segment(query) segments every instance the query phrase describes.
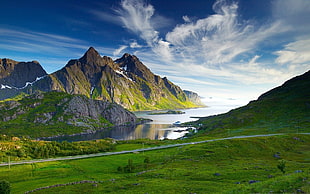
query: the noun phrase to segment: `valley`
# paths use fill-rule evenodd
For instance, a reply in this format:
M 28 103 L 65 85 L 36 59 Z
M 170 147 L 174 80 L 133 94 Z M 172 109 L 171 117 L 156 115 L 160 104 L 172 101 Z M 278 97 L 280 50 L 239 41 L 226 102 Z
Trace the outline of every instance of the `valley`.
M 0 168 L 0 177 L 9 180 L 12 184 L 12 190 L 16 193 L 21 193 L 42 187 L 42 190 L 38 189 L 34 193 L 70 193 L 83 192 L 100 193 L 104 192 L 119 193 L 187 193 L 191 192 L 200 193 L 212 193 L 216 192 L 229 193 L 276 192 L 294 192 L 298 191 L 309 192 L 309 161 L 309 135 L 297 134 L 285 135 L 237 138 L 218 141 L 213 141 L 197 144 L 181 145 L 177 147 L 167 148 L 163 150 L 143 151 L 118 155 L 60 161 L 26 164 Z M 277 167 L 280 160 L 285 160 L 285 175 Z M 130 164 L 130 171 L 121 170 Z
M 1 143 L 0 180 L 8 181 L 14 193 L 32 192 L 37 193 L 161 193 L 257 193 L 310 192 L 309 181 L 309 154 L 310 146 L 309 125 L 310 71 L 289 80 L 282 85 L 264 93 L 257 99 L 242 107 L 218 109 L 213 107 L 196 108 L 203 106 L 199 101 L 198 94 L 189 91 L 185 92 L 165 78 L 154 75 L 134 56 L 127 54 L 115 62 L 101 56 L 91 47 L 81 59 L 69 61 L 65 68 L 43 78 L 31 81 L 23 89 L 11 87 L 5 79 L 0 90 L 4 95 L 7 90 L 15 91 L 17 95 L 6 98 L 0 102 L 0 121 Z M 93 82 L 93 75 L 100 73 L 100 80 L 109 78 L 123 80 L 140 82 L 151 81 L 155 89 L 163 89 L 164 93 L 158 98 L 149 90 L 143 88 L 135 93 L 142 92 L 144 97 L 139 99 L 150 99 L 131 107 L 117 100 L 114 89 L 103 99 L 103 93 L 97 94 L 96 88 L 90 88 L 91 93 L 82 93 L 87 82 L 82 84 L 81 80 Z M 133 113 L 128 110 L 144 110 L 148 110 Z M 52 87 L 53 91 L 46 90 L 46 86 Z M 155 105 L 159 100 L 165 103 Z M 122 91 L 130 91 L 125 86 Z M 71 86 L 76 86 L 74 90 L 70 91 Z M 81 78 L 76 76 L 80 70 Z M 151 105 L 155 111 L 149 111 Z M 56 139 L 45 139 L 52 136 Z M 196 109 L 183 109 L 192 107 Z M 175 122 L 177 126 L 172 127 Z
M 176 1 L 158 0 L 108 0 L 40 1 L 36 0 L 16 1 L 1 1 L 0 24 L 0 194 L 212 194 L 279 194 L 297 194 L 310 193 L 310 0 L 305 0 L 180 0 Z

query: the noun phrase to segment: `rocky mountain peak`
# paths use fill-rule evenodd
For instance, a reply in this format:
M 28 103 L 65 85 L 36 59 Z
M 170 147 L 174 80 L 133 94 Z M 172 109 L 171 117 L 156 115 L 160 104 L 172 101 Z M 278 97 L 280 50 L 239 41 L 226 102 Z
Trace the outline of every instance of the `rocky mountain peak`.
M 123 59 L 130 60 L 135 60 L 139 61 L 139 59 L 134 55 L 128 54 L 130 53 L 125 53 L 122 57 L 121 59 L 125 60 Z
M 102 58 L 98 52 L 92 47 L 90 47 L 83 56 L 83 57 L 79 59 L 80 62 L 84 64 L 94 65 L 98 65 L 102 66 L 103 65 L 103 61 Z
M 139 59 L 139 58 L 133 55 L 131 55 L 127 53 L 126 53 L 119 59 L 115 60 L 115 64 L 116 62 L 119 66 L 119 67 L 124 69 L 128 72 L 138 76 L 139 77 L 145 80 L 150 82 L 154 82 L 154 75 L 151 71 L 151 70 L 146 67 Z
M 36 61 L 28 62 L 20 62 L 9 59 L 0 59 L 0 82 L 3 86 L 20 88 L 25 86 L 27 82 L 33 82 L 37 79 L 46 75 L 48 75 L 47 74 L 40 64 Z

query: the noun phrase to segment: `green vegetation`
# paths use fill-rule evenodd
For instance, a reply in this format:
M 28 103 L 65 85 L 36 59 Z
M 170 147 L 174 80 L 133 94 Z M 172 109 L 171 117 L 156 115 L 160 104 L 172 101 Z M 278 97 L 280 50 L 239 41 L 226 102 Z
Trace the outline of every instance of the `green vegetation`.
M 61 186 L 42 190 L 34 193 L 149 193 L 264 193 L 272 192 L 277 193 L 310 192 L 309 180 L 310 136 L 297 134 L 268 137 L 262 137 L 226 140 L 159 150 L 128 154 L 116 155 L 76 160 L 72 160 L 21 165 L 0 167 L 0 179 L 8 180 L 11 184 L 13 193 L 21 193 L 42 187 L 54 185 L 71 183 L 83 180 L 95 181 L 95 183 L 85 183 Z M 285 167 L 286 173 L 285 175 L 276 167 L 282 159 L 286 161 Z M 275 154 L 279 154 L 281 158 L 275 157 Z
M 4 136 L 0 136 L 0 146 L 2 162 L 9 163 L 14 160 L 18 160 L 103 152 L 111 150 L 115 151 L 130 150 L 168 144 L 204 140 L 230 136 L 281 133 L 283 135 L 212 141 L 207 143 L 195 144 L 157 150 L 83 159 L 36 163 L 0 167 L 0 180 L 8 180 L 11 186 L 12 193 L 21 193 L 35 189 L 45 187 L 44 189 L 35 191 L 35 193 L 155 193 L 310 193 L 309 181 L 310 177 L 310 136 L 299 132 L 309 132 L 310 124 L 310 101 L 309 72 L 301 76 L 290 80 L 283 85 L 264 94 L 256 101 L 251 102 L 246 106 L 236 109 L 224 114 L 199 119 L 199 121 L 190 123 L 198 128 L 198 134 L 191 133 L 191 137 L 181 140 L 147 140 L 121 141 L 115 142 L 109 139 L 103 140 L 67 143 L 35 141 L 29 139 Z M 67 94 L 56 94 L 55 98 L 41 101 L 38 107 L 44 103 L 44 107 L 32 110 L 31 115 L 13 120 L 15 125 L 4 127 L 0 125 L 0 130 L 8 133 L 15 126 L 19 128 L 23 121 L 33 121 L 33 114 L 43 114 L 45 110 L 51 111 L 61 115 L 61 110 L 49 105 L 57 103 L 57 95 Z M 169 94 L 157 100 L 154 108 L 165 109 L 181 104 L 186 105 L 186 101 L 177 100 L 175 96 Z M 138 92 L 132 103 L 136 110 L 150 106 L 151 102 L 139 96 L 146 95 Z M 24 98 L 18 102 L 29 105 L 33 104 L 32 99 Z M 129 97 L 125 93 L 119 96 L 125 103 L 129 103 Z M 151 87 L 145 85 L 144 92 L 149 93 L 153 92 Z M 27 124 L 24 129 L 31 127 L 31 124 Z M 15 110 L 13 104 L 11 109 L 13 114 Z M 101 122 L 106 123 L 105 119 L 100 118 Z M 2 107 L 8 105 L 3 102 Z M 38 132 L 33 129 L 31 133 Z M 60 95 L 59 100 L 64 98 Z
M 280 171 L 284 174 L 285 174 L 285 170 L 286 164 L 285 160 L 281 160 L 280 162 L 279 160 L 279 164 L 277 166 Z
M 2 180 L 0 182 L 0 193 L 3 194 L 10 194 L 11 190 L 10 183 L 8 181 Z
M 0 100 L 0 102 L 14 101 L 18 101 L 22 99 L 27 96 L 29 96 L 29 95 L 25 93 L 21 93 L 11 98 L 3 99 L 5 100 Z
M 22 136 L 35 138 L 42 137 L 46 137 L 69 134 L 78 134 L 90 129 L 94 130 L 97 129 L 108 128 L 113 125 L 106 119 L 98 115 L 98 119 L 94 119 L 86 117 L 76 118 L 74 113 L 66 111 L 69 101 L 75 96 L 61 92 L 46 92 L 48 93 L 39 92 L 30 96 L 26 96 L 22 98 L 18 96 L 10 101 L 6 101 L 0 102 L 0 109 L 2 113 L 0 116 L 0 134 L 3 134 L 22 137 Z
M 80 155 L 111 151 L 115 150 L 116 143 L 111 139 L 105 139 L 89 141 L 73 142 L 69 142 L 65 141 L 61 142 L 49 141 L 41 141 L 31 140 L 26 138 L 22 138 L 5 136 L 0 136 L 0 151 L 1 149 L 0 158 L 0 162 L 17 161 L 24 160 L 37 159 L 57 157 L 65 156 Z

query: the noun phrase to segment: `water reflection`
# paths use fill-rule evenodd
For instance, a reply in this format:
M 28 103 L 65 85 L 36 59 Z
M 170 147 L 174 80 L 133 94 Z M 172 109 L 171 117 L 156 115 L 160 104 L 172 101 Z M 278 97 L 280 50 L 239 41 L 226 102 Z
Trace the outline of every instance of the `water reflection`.
M 177 127 L 171 125 L 177 121 L 185 122 L 189 121 L 196 120 L 193 116 L 207 116 L 223 112 L 227 109 L 219 108 L 211 108 L 207 107 L 207 108 L 190 109 L 182 110 L 186 114 L 178 115 L 149 115 L 150 112 L 136 112 L 137 117 L 144 118 L 148 118 L 153 120 L 153 122 L 141 125 L 135 126 L 120 126 L 113 128 L 109 130 L 104 130 L 96 131 L 95 133 L 79 135 L 69 136 L 65 136 L 52 138 L 49 140 L 62 141 L 81 141 L 99 139 L 105 138 L 109 137 L 118 140 L 130 140 L 147 138 L 150 139 L 162 139 L 166 138 L 171 139 L 175 139 L 179 138 L 183 136 L 187 133 L 186 128 Z
M 115 127 L 109 130 L 100 130 L 93 133 L 86 134 L 82 134 L 67 136 L 48 138 L 48 140 L 59 141 L 70 141 L 68 142 L 77 141 L 82 141 L 107 138 L 112 138 L 118 140 L 130 140 L 147 138 L 150 139 L 166 139 L 164 138 L 172 139 L 176 139 L 183 136 L 187 133 L 186 128 L 178 127 L 174 127 L 170 125 L 166 124 L 142 124 L 144 125 L 132 126 L 121 126 Z

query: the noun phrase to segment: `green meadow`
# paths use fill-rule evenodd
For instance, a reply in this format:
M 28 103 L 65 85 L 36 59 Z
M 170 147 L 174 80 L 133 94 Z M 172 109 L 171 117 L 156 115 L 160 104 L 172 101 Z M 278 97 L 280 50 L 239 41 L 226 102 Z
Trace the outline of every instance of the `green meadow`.
M 11 183 L 12 193 L 23 193 L 37 188 L 60 184 L 72 183 L 84 180 L 95 181 L 91 183 L 84 183 L 61 186 L 40 190 L 33 193 L 296 193 L 301 192 L 310 193 L 310 135 L 292 134 L 276 136 L 237 139 L 217 141 L 144 152 L 107 156 L 84 159 L 38 163 L 0 167 L 0 180 L 6 180 Z M 123 151 L 124 147 L 120 147 L 115 149 Z M 282 162 L 282 170 L 278 167 Z

